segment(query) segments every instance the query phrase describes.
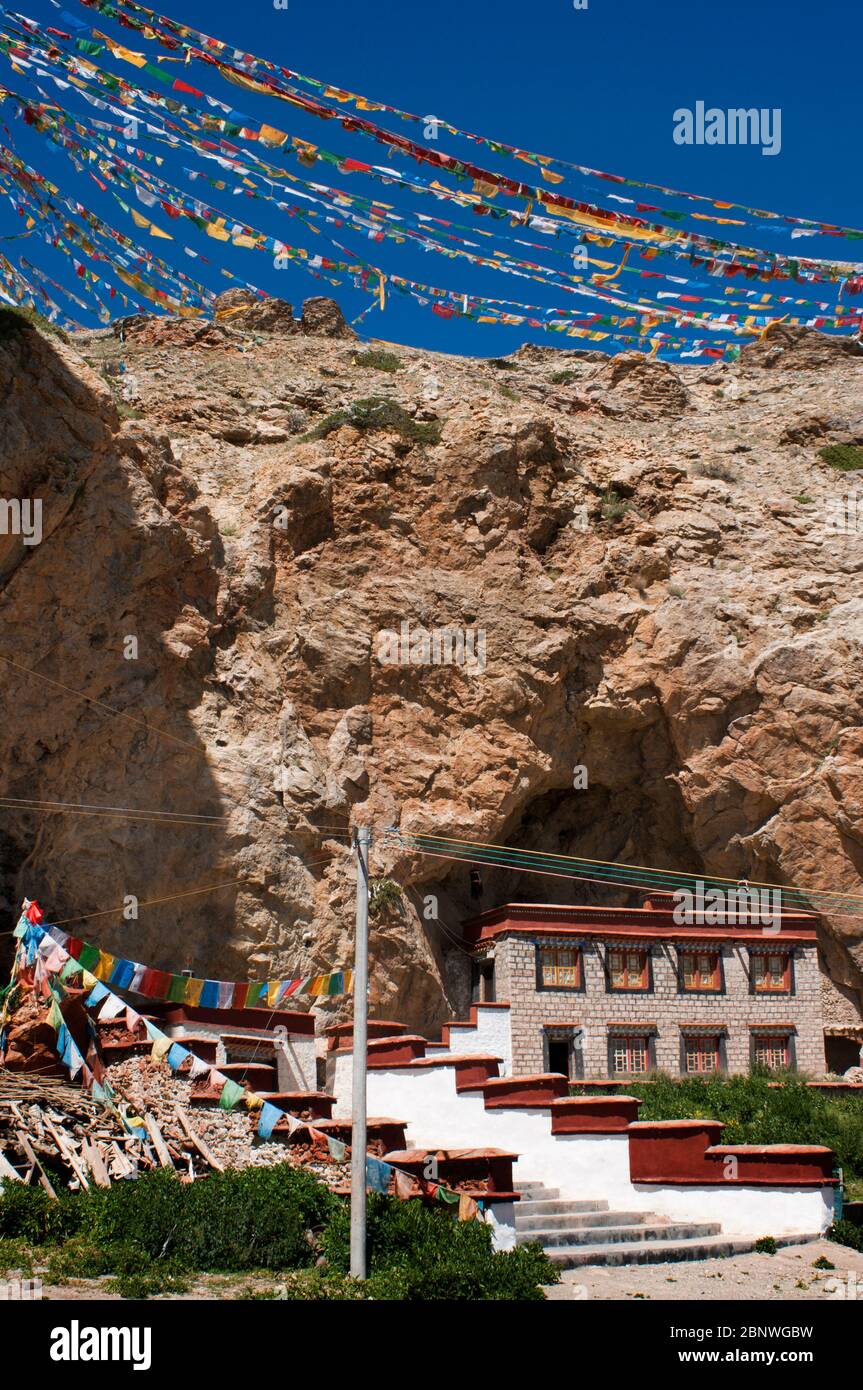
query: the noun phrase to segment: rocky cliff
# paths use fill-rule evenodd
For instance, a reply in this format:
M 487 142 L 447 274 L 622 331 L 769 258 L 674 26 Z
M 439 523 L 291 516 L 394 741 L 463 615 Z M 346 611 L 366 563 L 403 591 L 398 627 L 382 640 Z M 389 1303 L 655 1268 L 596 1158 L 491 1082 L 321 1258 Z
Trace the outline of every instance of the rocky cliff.
M 736 365 L 673 367 L 639 357 L 524 348 L 505 360 L 470 360 L 357 341 L 329 301 L 251 306 L 234 293 L 214 323 L 138 318 L 64 342 L 3 313 L 0 328 L 0 497 L 42 500 L 41 542 L 0 534 L 0 797 L 0 865 L 6 922 L 25 890 L 91 940 L 153 964 L 236 978 L 304 973 L 351 960 L 354 884 L 345 831 L 352 820 L 628 862 L 863 893 L 863 503 L 854 512 L 854 476 L 827 460 L 855 463 L 863 436 L 863 356 L 859 345 L 783 329 L 744 351 Z M 602 901 L 598 886 L 484 870 L 481 898 L 471 897 L 466 866 L 400 854 L 377 840 L 371 873 L 403 885 L 372 919 L 373 1007 L 425 1030 L 467 1002 L 461 919 L 500 899 Z M 834 915 L 823 920 L 829 1019 L 856 1018 L 863 1002 L 863 916 Z M 17 808 L 32 800 L 174 812 L 183 824 Z M 423 662 L 434 629 L 475 644 L 473 660 Z M 422 910 L 427 894 L 437 897 L 437 919 Z

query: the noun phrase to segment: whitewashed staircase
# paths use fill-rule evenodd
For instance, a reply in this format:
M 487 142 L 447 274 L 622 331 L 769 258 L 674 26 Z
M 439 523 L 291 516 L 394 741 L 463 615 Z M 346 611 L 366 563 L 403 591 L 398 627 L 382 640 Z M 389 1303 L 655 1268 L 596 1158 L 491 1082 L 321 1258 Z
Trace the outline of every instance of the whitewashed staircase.
M 553 1263 L 563 1270 L 591 1265 L 614 1266 L 707 1259 L 749 1252 L 755 1247 L 752 1238 L 722 1236 L 719 1223 L 674 1222 L 650 1212 L 612 1211 L 604 1200 L 562 1200 L 557 1189 L 546 1187 L 542 1182 L 527 1182 L 519 1180 L 522 1198 L 515 1211 L 516 1244 L 540 1243 Z M 777 1239 L 777 1245 L 797 1243 L 814 1237 L 791 1236 Z

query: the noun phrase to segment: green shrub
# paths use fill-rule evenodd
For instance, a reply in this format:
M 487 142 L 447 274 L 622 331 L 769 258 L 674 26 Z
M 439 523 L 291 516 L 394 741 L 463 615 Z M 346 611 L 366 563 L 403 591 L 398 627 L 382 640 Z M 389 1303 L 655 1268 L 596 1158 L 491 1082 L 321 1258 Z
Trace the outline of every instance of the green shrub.
M 852 471 L 863 469 L 863 450 L 860 446 L 848 444 L 834 444 L 825 446 L 819 450 L 819 457 L 832 467 L 840 471 Z
M 0 1197 L 0 1235 L 49 1246 L 67 1240 L 56 1272 L 85 1278 L 94 1273 L 144 1273 L 152 1262 L 174 1261 L 177 1268 L 241 1270 L 251 1268 L 298 1268 L 311 1264 L 316 1255 L 307 1233 L 322 1229 L 338 1202 L 329 1189 L 303 1170 L 286 1164 L 213 1174 L 187 1186 L 173 1172 L 161 1170 L 138 1179 L 78 1194 L 65 1193 L 54 1203 L 42 1191 L 11 1184 Z
M 560 385 L 566 385 L 578 379 L 578 373 L 571 369 L 565 369 L 552 373 L 549 379 L 551 384 Z
M 384 397 L 372 397 L 356 401 L 347 408 L 341 409 L 326 417 L 311 430 L 299 437 L 298 443 L 325 438 L 346 424 L 363 432 L 389 431 L 397 433 L 407 440 L 417 443 L 438 444 L 441 438 L 441 427 L 439 421 L 423 422 L 415 421 L 401 405 Z
M 393 879 L 385 878 L 373 883 L 369 897 L 369 912 L 372 917 L 377 917 L 393 906 L 400 906 L 402 901 L 401 887 Z
M 678 1079 L 658 1072 L 651 1083 L 633 1082 L 628 1091 L 643 1100 L 638 1117 L 643 1120 L 691 1118 L 711 1118 L 724 1122 L 723 1142 L 734 1144 L 774 1144 L 803 1143 L 822 1144 L 832 1149 L 848 1180 L 863 1176 L 863 1096 L 833 1096 L 808 1087 L 804 1078 L 791 1074 L 782 1077 L 782 1084 L 776 1086 L 777 1074 L 755 1072 L 741 1075 Z
M 379 349 L 370 349 L 356 354 L 353 359 L 354 365 L 387 372 L 396 372 L 402 369 L 401 361 L 395 354 Z
M 185 1186 L 171 1171 L 160 1171 L 134 1182 L 116 1184 L 110 1189 L 86 1194 L 92 1205 L 86 1226 L 96 1243 L 113 1246 L 131 1241 L 153 1261 L 172 1256 L 188 1268 L 204 1270 L 239 1270 L 251 1268 L 297 1268 L 311 1264 L 315 1252 L 306 1235 L 324 1226 L 337 1198 L 311 1175 L 289 1164 L 225 1171 Z
M 488 365 L 503 370 L 517 370 L 517 364 L 505 358 L 495 357 L 488 360 Z
M 838 1244 L 849 1247 L 853 1250 L 863 1252 L 863 1229 L 847 1219 L 842 1219 L 833 1223 L 826 1233 L 826 1238 Z
M 757 1239 L 754 1245 L 754 1251 L 758 1253 L 762 1253 L 770 1255 L 776 1255 L 778 1248 L 775 1238 L 767 1236 Z
M 398 1201 L 374 1193 L 368 1198 L 367 1223 L 369 1291 L 375 1298 L 421 1300 L 456 1299 L 542 1299 L 541 1285 L 557 1282 L 559 1274 L 539 1245 L 522 1246 L 507 1252 L 494 1252 L 490 1227 L 481 1222 L 458 1222 L 448 1211 L 426 1206 L 418 1201 Z M 350 1210 L 345 1205 L 335 1216 L 322 1237 L 322 1248 L 334 1270 L 345 1272 L 349 1269 Z
M 23 1184 L 7 1183 L 0 1194 L 0 1237 L 23 1240 L 34 1245 L 51 1245 L 76 1234 L 80 1228 L 83 1212 L 74 1195 L 63 1190 L 56 1202 L 40 1187 L 34 1188 Z

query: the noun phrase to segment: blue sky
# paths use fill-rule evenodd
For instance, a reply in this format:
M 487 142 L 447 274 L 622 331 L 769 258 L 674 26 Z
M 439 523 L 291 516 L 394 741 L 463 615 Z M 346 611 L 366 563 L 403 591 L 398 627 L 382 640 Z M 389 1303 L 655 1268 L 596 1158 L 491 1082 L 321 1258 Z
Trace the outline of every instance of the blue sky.
M 588 0 L 587 10 L 575 10 L 571 0 L 535 0 L 535 4 L 457 0 L 408 4 L 394 0 L 290 0 L 284 11 L 258 0 L 241 7 L 218 0 L 171 0 L 170 15 L 264 57 L 419 114 L 434 113 L 463 128 L 601 169 L 756 206 L 857 227 L 863 226 L 863 197 L 854 168 L 860 116 L 853 75 L 860 8 L 847 0 L 826 0 L 816 8 L 793 0 L 728 0 L 720 7 L 669 0 L 651 6 L 631 0 Z M 385 313 L 372 311 L 362 325 L 371 336 L 482 356 L 511 351 L 524 340 L 580 346 L 533 329 L 480 326 L 459 320 L 443 322 L 412 302 L 390 297 Z M 747 146 L 683 147 L 672 140 L 672 112 L 700 101 L 715 107 L 779 107 L 782 114 L 782 151 L 773 158 Z M 418 279 L 459 290 L 555 303 L 554 293 L 445 258 L 396 247 L 380 250 L 346 229 L 344 244 Z M 197 68 L 184 70 L 188 80 L 277 126 L 358 158 L 415 169 L 407 159 L 389 161 L 380 147 L 312 118 L 297 117 L 281 103 L 241 92 Z M 130 235 L 138 235 L 118 207 L 37 134 L 13 125 L 18 151 L 63 188 Z M 262 287 L 298 303 L 310 293 L 333 293 L 351 318 L 368 303 L 359 291 L 323 288 L 297 268 L 276 272 L 262 253 L 231 250 L 224 262 Z M 244 200 L 245 215 L 266 231 L 289 238 L 297 229 L 266 204 Z M 802 253 L 863 259 L 863 243 L 821 239 Z M 59 23 L 49 0 L 29 0 L 20 11 L 44 23 Z M 493 167 L 513 168 L 446 137 L 440 146 Z M 803 249 L 772 228 L 752 243 L 784 251 Z M 134 48 L 145 48 L 138 37 L 92 15 L 92 21 Z M 0 237 L 21 226 L 5 199 L 0 208 Z M 344 184 L 351 191 L 392 195 L 355 175 Z M 64 268 L 34 249 L 33 260 L 61 280 Z M 0 61 L 0 79 L 26 93 L 28 85 Z M 213 243 L 190 228 L 185 242 L 212 255 Z M 89 12 L 72 0 L 62 0 L 69 11 L 87 20 Z M 469 217 L 446 207 L 443 214 L 469 223 Z M 338 184 L 334 170 L 312 175 Z M 135 70 L 114 63 L 114 70 L 132 78 Z M 585 197 L 612 186 L 582 187 Z

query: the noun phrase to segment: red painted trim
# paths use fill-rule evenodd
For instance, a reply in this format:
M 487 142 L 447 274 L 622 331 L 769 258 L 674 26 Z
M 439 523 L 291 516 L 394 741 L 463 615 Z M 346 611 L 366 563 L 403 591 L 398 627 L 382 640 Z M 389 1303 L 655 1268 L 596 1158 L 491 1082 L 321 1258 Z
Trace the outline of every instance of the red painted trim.
M 551 1108 L 552 1134 L 597 1134 L 626 1132 L 630 1124 L 636 1121 L 642 1101 L 638 1098 L 617 1095 L 609 1097 L 569 1097 L 553 1101 Z
M 490 1080 L 482 1087 L 486 1109 L 550 1107 L 552 1101 L 567 1096 L 569 1083 L 565 1076 L 551 1073 L 530 1076 L 508 1077 Z
M 790 1186 L 821 1187 L 832 1184 L 833 1153 L 823 1146 L 796 1145 L 750 1146 L 723 1145 L 719 1141 L 724 1125 L 713 1120 L 675 1120 L 655 1122 L 637 1122 L 629 1126 L 630 1175 L 634 1183 L 681 1185 L 750 1186 Z M 733 1171 L 726 1160 L 731 1158 L 736 1162 L 736 1176 L 728 1176 Z
M 554 926 L 538 921 L 529 925 L 521 925 L 506 921 L 497 926 L 483 927 L 480 935 L 473 938 L 467 937 L 468 944 L 478 945 L 508 935 L 535 937 L 544 936 L 571 937 L 587 940 L 625 940 L 630 939 L 692 943 L 730 943 L 757 944 L 763 941 L 763 934 L 736 927 L 682 927 L 672 924 L 666 927 L 654 927 L 652 923 L 620 924 L 603 928 L 589 923 L 582 926 Z M 799 928 L 781 928 L 775 939 L 783 943 L 817 945 L 817 933 Z
M 400 1036 L 374 1039 L 370 1039 L 367 1044 L 367 1055 L 369 1062 L 379 1063 L 409 1061 L 425 1057 L 426 1040 L 422 1036 L 405 1034 Z

